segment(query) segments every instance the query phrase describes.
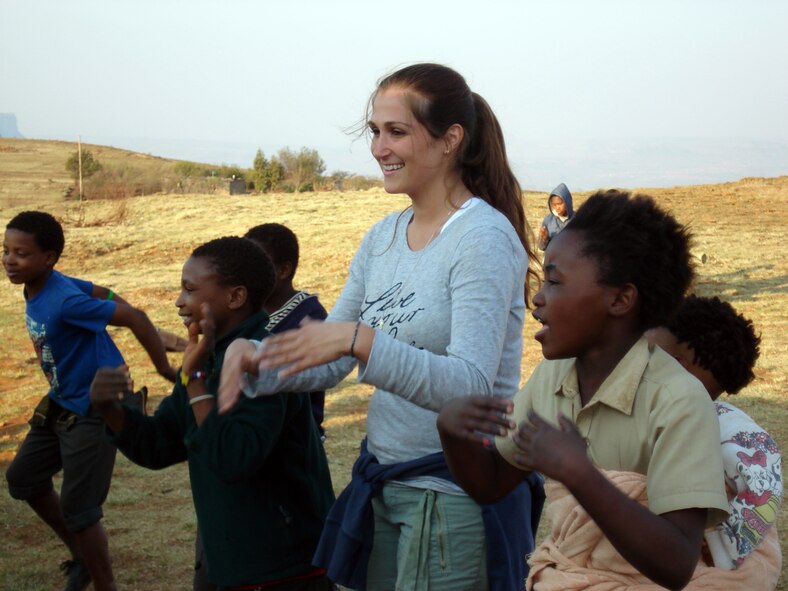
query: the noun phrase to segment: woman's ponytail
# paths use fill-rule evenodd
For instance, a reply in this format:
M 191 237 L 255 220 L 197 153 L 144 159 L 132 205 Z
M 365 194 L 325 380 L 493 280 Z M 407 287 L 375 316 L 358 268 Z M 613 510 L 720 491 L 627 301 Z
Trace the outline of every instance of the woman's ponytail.
M 466 186 L 476 195 L 482 198 L 499 211 L 511 222 L 528 256 L 529 265 L 526 280 L 525 290 L 526 302 L 530 299 L 530 286 L 539 284 L 539 276 L 535 269 L 538 260 L 532 246 L 534 240 L 532 231 L 527 221 L 522 201 L 522 191 L 508 163 L 502 130 L 495 115 L 486 100 L 476 93 L 471 93 L 475 112 L 475 124 L 472 128 L 467 145 L 460 155 L 461 178 Z

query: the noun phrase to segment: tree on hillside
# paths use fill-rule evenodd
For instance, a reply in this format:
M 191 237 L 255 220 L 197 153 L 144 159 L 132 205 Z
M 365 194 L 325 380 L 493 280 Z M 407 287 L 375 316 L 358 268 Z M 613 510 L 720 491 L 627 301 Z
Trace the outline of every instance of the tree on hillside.
M 271 189 L 270 178 L 269 163 L 265 157 L 262 150 L 258 148 L 253 162 L 252 179 L 256 190 L 260 192 L 267 192 Z
M 352 176 L 350 172 L 341 170 L 334 170 L 328 175 L 322 178 L 321 187 L 325 190 L 338 190 L 342 191 L 344 188 L 344 181 Z
M 176 175 L 186 178 L 207 176 L 207 169 L 205 165 L 200 164 L 188 161 L 178 161 L 174 166 L 174 171 Z
M 247 171 L 243 169 L 236 165 L 222 164 L 218 174 L 223 178 L 246 179 Z
M 367 177 L 342 170 L 335 170 L 328 175 L 323 177 L 321 185 L 324 189 L 331 190 L 363 190 L 375 187 L 381 187 L 383 182 L 373 177 Z
M 297 153 L 287 148 L 281 149 L 278 153 L 278 159 L 284 167 L 286 179 L 294 192 L 299 192 L 303 190 L 311 190 L 319 179 L 326 167 L 324 162 L 317 150 L 303 147 Z
M 93 156 L 89 150 L 83 150 L 81 159 L 82 177 L 84 179 L 88 178 L 100 170 L 102 166 Z M 73 176 L 75 186 L 78 185 L 80 176 L 80 165 L 79 152 L 75 151 L 68 158 L 65 165 L 65 169 Z
M 285 176 L 285 169 L 277 156 L 272 156 L 268 164 L 268 174 L 269 190 L 273 191 L 278 189 L 282 180 Z
M 258 149 L 253 162 L 252 177 L 256 191 L 265 193 L 275 190 L 280 182 L 285 176 L 284 168 L 276 156 L 272 156 L 270 161 L 266 159 L 261 149 Z

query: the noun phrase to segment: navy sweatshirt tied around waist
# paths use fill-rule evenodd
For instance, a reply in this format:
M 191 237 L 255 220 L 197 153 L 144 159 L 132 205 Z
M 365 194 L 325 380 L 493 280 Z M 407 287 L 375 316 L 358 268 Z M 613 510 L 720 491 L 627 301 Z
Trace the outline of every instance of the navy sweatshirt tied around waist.
M 380 494 L 385 482 L 419 476 L 433 476 L 454 482 L 442 451 L 399 464 L 380 465 L 373 454 L 368 453 L 365 438 L 361 444 L 361 453 L 353 467 L 351 482 L 339 496 L 329 512 L 314 559 L 313 564 L 327 569 L 327 575 L 332 581 L 359 591 L 366 591 L 367 566 L 373 543 L 374 521 L 371 499 Z M 542 477 L 539 473 L 532 473 L 508 495 L 496 503 L 481 506 L 487 546 L 487 566 L 490 591 L 509 591 L 523 588 L 528 572 L 526 556 L 535 550 L 535 537 L 545 498 Z

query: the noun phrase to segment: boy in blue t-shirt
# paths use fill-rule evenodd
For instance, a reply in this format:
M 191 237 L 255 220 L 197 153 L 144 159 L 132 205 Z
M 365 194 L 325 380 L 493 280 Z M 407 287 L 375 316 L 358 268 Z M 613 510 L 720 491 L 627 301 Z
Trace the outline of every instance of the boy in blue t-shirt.
M 160 374 L 171 381 L 175 380 L 176 370 L 170 366 L 161 339 L 145 313 L 121 301 L 93 298 L 85 283 L 53 270 L 64 248 L 63 230 L 55 218 L 44 212 L 27 211 L 16 216 L 7 224 L 3 245 L 3 265 L 10 282 L 24 285 L 27 328 L 43 371 L 50 384 L 48 395 L 37 407 L 30 422 L 31 428 L 6 473 L 11 497 L 26 501 L 69 548 L 72 558 L 61 565 L 68 577 L 66 591 L 85 589 L 92 580 L 95 590 L 115 590 L 106 534 L 101 524 L 102 506 L 108 492 L 115 456 L 115 448 L 104 440 L 102 423 L 91 410 L 89 392 L 91 382 L 99 367 L 124 365 L 124 359 L 106 331 L 106 325 L 125 326 L 130 328 L 149 355 Z M 54 490 L 52 476 L 63 469 L 63 480 L 60 495 Z

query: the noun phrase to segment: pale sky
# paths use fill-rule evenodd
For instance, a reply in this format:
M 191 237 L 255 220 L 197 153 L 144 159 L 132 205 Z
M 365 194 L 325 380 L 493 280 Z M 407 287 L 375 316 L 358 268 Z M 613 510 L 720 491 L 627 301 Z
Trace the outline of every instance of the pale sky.
M 318 148 L 330 171 L 339 169 L 377 176 L 365 139 L 355 140 L 342 131 L 360 120 L 377 79 L 400 65 L 433 60 L 453 67 L 491 104 L 503 127 L 512 164 L 524 188 L 548 189 L 563 180 L 572 188 L 659 186 L 735 180 L 741 177 L 788 175 L 788 4 L 785 0 L 583 1 L 421 1 L 373 2 L 366 0 L 135 0 L 0 0 L 0 113 L 15 113 L 20 133 L 28 138 L 74 139 L 185 159 L 250 166 L 257 146 L 269 155 L 284 146 Z

